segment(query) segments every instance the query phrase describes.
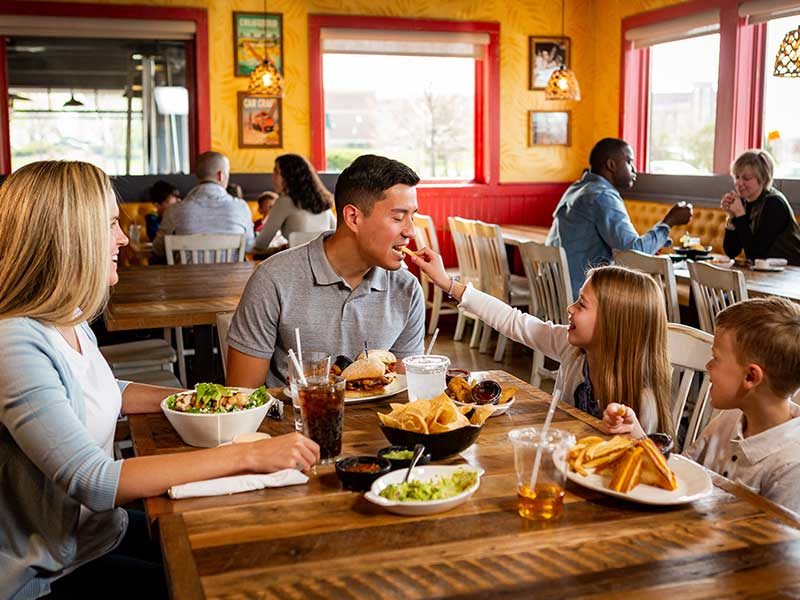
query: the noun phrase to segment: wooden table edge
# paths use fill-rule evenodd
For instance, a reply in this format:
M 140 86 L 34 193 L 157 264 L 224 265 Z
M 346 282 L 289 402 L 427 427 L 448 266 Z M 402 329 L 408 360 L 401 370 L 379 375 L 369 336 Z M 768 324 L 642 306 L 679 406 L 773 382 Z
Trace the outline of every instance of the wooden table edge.
M 159 518 L 160 543 L 162 552 L 164 573 L 171 598 L 175 600 L 205 600 L 205 594 L 203 590 L 198 570 L 193 556 L 185 522 L 181 514 L 169 514 Z M 168 568 L 173 564 L 178 568 Z

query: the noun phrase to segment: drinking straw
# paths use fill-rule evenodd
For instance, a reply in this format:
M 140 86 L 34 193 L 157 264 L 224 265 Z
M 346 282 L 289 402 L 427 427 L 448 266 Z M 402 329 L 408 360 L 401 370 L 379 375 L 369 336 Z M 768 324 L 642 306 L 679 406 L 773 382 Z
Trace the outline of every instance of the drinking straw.
M 426 352 L 425 355 L 430 355 L 433 349 L 436 340 L 439 333 L 439 328 L 436 328 L 433 334 L 430 342 Z
M 302 363 L 302 355 L 301 344 L 300 340 L 299 327 L 295 327 L 295 332 L 297 351 L 297 357 L 299 362 Z
M 368 344 L 367 340 L 364 340 L 364 350 L 365 358 L 369 359 L 368 348 Z
M 559 389 L 554 391 L 546 418 L 540 434 L 534 464 L 529 485 L 529 489 L 533 491 L 535 487 L 541 460 L 542 445 L 546 437 L 556 408 L 561 395 L 561 390 Z
M 288 354 L 298 374 L 300 381 L 304 386 L 308 383 L 297 357 L 292 349 L 288 349 Z
M 329 378 L 330 378 L 331 366 L 331 359 L 333 358 L 329 354 L 326 360 L 326 365 L 325 376 Z

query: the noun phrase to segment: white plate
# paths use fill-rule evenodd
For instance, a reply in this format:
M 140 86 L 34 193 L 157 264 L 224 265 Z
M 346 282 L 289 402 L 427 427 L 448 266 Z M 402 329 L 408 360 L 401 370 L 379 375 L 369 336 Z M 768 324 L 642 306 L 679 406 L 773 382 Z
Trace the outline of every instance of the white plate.
M 506 403 L 502 404 L 494 405 L 494 411 L 489 418 L 499 416 L 506 413 L 510 407 L 515 401 L 515 396 L 512 396 Z M 468 403 L 464 403 L 454 400 L 452 401 L 458 406 L 468 406 L 477 408 L 478 404 Z
M 567 478 L 571 481 L 587 488 L 615 497 L 643 504 L 658 505 L 675 505 L 688 503 L 708 495 L 712 492 L 713 487 L 710 477 L 703 467 L 692 461 L 679 455 L 672 454 L 667 462 L 669 466 L 675 473 L 678 485 L 678 490 L 670 491 L 644 484 L 639 484 L 626 494 L 609 489 L 610 475 L 596 475 L 590 469 L 588 477 L 571 471 L 567 465 Z
M 384 388 L 383 392 L 375 394 L 370 394 L 366 392 L 360 392 L 348 390 L 345 393 L 345 404 L 352 404 L 370 401 L 389 397 L 397 394 L 407 389 L 407 380 L 405 374 L 396 374 L 395 380 Z M 283 393 L 288 399 L 292 397 L 290 388 L 288 386 L 283 389 Z
M 450 477 L 458 469 L 474 470 L 477 474 L 478 478 L 474 486 L 455 496 L 446 499 L 426 501 L 392 501 L 380 496 L 380 492 L 391 484 L 401 483 L 408 469 L 395 470 L 374 481 L 369 492 L 365 493 L 365 498 L 372 503 L 382 507 L 392 513 L 411 516 L 428 515 L 447 511 L 467 501 L 480 486 L 480 479 L 485 470 L 461 464 L 449 466 L 435 465 L 430 465 L 414 468 L 412 479 L 416 480 L 427 481 L 440 477 Z
M 752 266 L 751 269 L 755 271 L 776 272 L 784 271 L 786 267 L 780 266 L 762 266 L 758 267 Z

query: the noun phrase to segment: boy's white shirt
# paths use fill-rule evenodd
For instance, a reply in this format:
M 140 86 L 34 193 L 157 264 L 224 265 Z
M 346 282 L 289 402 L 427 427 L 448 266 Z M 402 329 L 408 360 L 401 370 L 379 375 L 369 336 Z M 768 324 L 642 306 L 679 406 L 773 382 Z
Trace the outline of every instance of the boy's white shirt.
M 739 409 L 725 410 L 710 422 L 692 446 L 683 452 L 685 456 L 737 483 L 741 484 L 796 513 L 800 513 L 800 417 L 800 406 L 791 401 L 789 421 L 747 438 L 743 437 L 744 415 Z
M 546 322 L 512 307 L 492 296 L 475 289 L 468 283 L 458 309 L 474 314 L 491 327 L 509 338 L 541 352 L 552 359 L 558 361 L 560 364 L 553 390 L 561 390 L 563 402 L 574 405 L 574 396 L 576 387 L 583 382 L 583 368 L 587 355 L 568 342 L 568 326 Z M 654 433 L 657 429 L 658 419 L 655 398 L 648 388 L 642 394 L 640 413 L 637 415 L 641 426 L 646 433 Z

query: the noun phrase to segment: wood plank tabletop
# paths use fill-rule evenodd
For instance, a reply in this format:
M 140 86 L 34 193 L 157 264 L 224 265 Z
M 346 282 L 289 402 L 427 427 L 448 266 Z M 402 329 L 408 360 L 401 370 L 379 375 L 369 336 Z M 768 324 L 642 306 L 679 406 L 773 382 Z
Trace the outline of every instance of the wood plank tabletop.
M 800 267 L 788 266 L 781 271 L 757 271 L 748 266 L 738 262 L 731 268 L 743 273 L 747 290 L 750 297 L 773 296 L 779 296 L 794 301 L 800 302 Z M 675 269 L 676 284 L 689 286 L 691 282 L 688 269 Z
M 106 325 L 110 331 L 214 324 L 216 313 L 235 310 L 247 282 L 258 263 L 249 262 L 191 265 L 168 265 L 128 267 L 119 269 L 119 282 L 113 289 L 105 313 Z
M 546 227 L 529 225 L 500 225 L 501 230 L 505 244 L 517 247 L 524 243 L 533 242 L 544 244 L 546 240 L 550 228 Z
M 669 508 L 657 508 L 621 501 L 568 482 L 564 517 L 551 523 L 530 522 L 518 516 L 513 458 L 507 435 L 512 428 L 543 423 L 550 396 L 500 371 L 480 374 L 519 387 L 515 403 L 505 415 L 489 419 L 475 445 L 444 463 L 470 463 L 487 471 L 473 499 L 446 513 L 419 517 L 395 516 L 367 502 L 361 494 L 342 490 L 332 467 L 318 467 L 308 484 L 220 497 L 171 501 L 165 497 L 146 500 L 150 516 L 159 520 L 164 559 L 173 598 L 337 598 L 520 597 L 557 598 L 594 595 L 650 594 L 698 597 L 764 596 L 800 593 L 800 523 L 789 513 L 745 489 L 713 474 L 714 493 L 692 504 Z M 386 400 L 346 406 L 343 454 L 372 454 L 385 445 L 374 412 L 389 408 Z M 186 449 L 162 415 L 133 415 L 130 422 L 136 453 L 153 454 Z M 559 406 L 552 425 L 580 436 L 596 432 L 597 420 L 566 405 Z M 277 434 L 293 428 L 289 406 L 282 422 L 266 419 L 260 430 Z

